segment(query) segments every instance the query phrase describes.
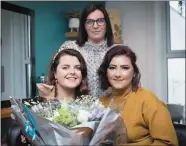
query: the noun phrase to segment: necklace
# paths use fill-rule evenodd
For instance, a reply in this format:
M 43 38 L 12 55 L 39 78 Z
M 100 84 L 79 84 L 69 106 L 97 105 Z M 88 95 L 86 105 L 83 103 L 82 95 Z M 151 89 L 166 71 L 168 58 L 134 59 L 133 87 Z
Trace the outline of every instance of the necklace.
M 120 106 L 115 106 L 113 105 L 114 99 L 113 95 L 112 97 L 109 105 L 110 108 L 118 113 L 118 112 L 121 113 L 123 112 L 125 105 L 132 92 L 131 89 L 127 94 L 127 96 L 123 103 L 122 107 L 121 105 L 122 108 L 118 107 Z

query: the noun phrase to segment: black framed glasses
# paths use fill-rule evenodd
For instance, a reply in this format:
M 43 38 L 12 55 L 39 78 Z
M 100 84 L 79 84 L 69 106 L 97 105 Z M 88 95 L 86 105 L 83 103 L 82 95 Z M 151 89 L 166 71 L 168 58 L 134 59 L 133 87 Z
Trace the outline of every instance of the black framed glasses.
M 101 26 L 105 24 L 105 18 L 99 18 L 95 20 L 91 19 L 87 19 L 85 22 L 86 25 L 89 26 L 93 26 L 95 22 L 96 22 L 98 26 Z

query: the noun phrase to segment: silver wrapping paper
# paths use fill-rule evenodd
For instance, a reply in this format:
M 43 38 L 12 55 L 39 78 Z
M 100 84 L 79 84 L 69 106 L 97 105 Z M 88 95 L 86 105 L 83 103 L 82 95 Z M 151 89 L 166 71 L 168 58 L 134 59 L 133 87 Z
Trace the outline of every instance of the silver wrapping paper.
M 120 114 L 114 112 L 109 108 L 108 107 L 102 119 L 99 124 L 98 128 L 96 130 L 93 137 L 92 138 L 89 145 L 98 145 L 105 142 L 110 141 L 114 144 L 112 145 L 121 145 L 127 143 L 127 133 L 125 125 L 123 120 Z
M 37 134 L 35 139 L 33 142 L 32 139 L 29 135 L 28 136 L 25 132 L 25 122 L 28 120 L 26 115 L 25 114 L 25 113 L 21 107 L 21 106 L 20 102 L 17 101 L 13 99 L 9 100 L 11 101 L 11 104 L 12 112 L 14 115 L 17 122 L 20 126 L 22 133 L 24 133 L 24 134 L 30 142 L 34 144 L 35 145 L 42 145 L 44 146 L 45 144 L 41 137 L 40 138 Z
M 61 145 L 59 146 L 68 145 L 88 145 L 90 140 L 83 136 L 79 135 L 73 131 L 57 123 L 44 118 L 38 115 L 31 111 L 31 114 L 35 119 L 38 126 L 37 130 L 38 130 L 46 145 Z M 83 124 L 82 127 L 84 127 Z
M 127 137 L 125 125 L 121 116 L 118 114 L 114 112 L 109 108 L 108 107 L 101 121 L 99 122 L 91 122 L 83 123 L 72 128 L 84 127 L 88 127 L 92 129 L 93 131 L 92 137 L 88 139 L 87 137 L 78 134 L 71 129 L 69 129 L 59 124 L 44 118 L 38 115 L 31 110 L 30 111 L 30 112 L 32 116 L 36 121 L 37 125 L 37 135 L 34 141 L 32 141 L 30 136 L 25 134 L 25 135 L 29 141 L 35 145 L 58 145 L 62 146 L 69 145 L 87 146 L 88 145 L 99 145 L 107 141 L 111 141 L 114 145 L 123 144 L 127 142 Z M 20 112 L 21 108 L 20 107 L 20 103 L 15 103 L 15 101 L 13 101 L 12 103 L 11 101 L 13 113 L 23 132 L 24 134 L 24 129 L 25 121 L 28 120 L 28 119 L 24 112 Z

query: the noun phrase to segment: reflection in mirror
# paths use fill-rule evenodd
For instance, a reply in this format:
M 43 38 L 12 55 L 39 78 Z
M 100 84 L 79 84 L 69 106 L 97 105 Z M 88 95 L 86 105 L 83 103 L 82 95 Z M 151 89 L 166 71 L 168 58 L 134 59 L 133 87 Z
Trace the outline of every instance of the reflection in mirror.
M 25 98 L 34 97 L 36 93 L 35 88 L 35 63 L 34 44 L 33 40 L 34 22 L 34 11 L 30 9 L 11 4 L 2 1 L 1 6 L 2 33 L 1 44 L 1 82 L 1 100 L 9 102 L 9 96 L 12 96 L 16 98 Z

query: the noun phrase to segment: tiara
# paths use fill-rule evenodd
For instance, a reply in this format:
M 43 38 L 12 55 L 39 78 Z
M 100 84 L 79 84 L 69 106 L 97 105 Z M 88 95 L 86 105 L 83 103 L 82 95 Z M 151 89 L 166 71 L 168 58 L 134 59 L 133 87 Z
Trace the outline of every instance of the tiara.
M 52 61 L 53 59 L 53 63 L 54 63 L 57 56 L 63 49 L 66 49 L 62 47 L 59 49 L 58 49 L 54 55 Z
M 74 49 L 74 46 L 64 46 L 60 47 L 54 55 L 53 58 L 53 63 L 54 63 L 56 58 L 61 51 L 65 49 L 72 49 L 77 51 L 78 50 Z

